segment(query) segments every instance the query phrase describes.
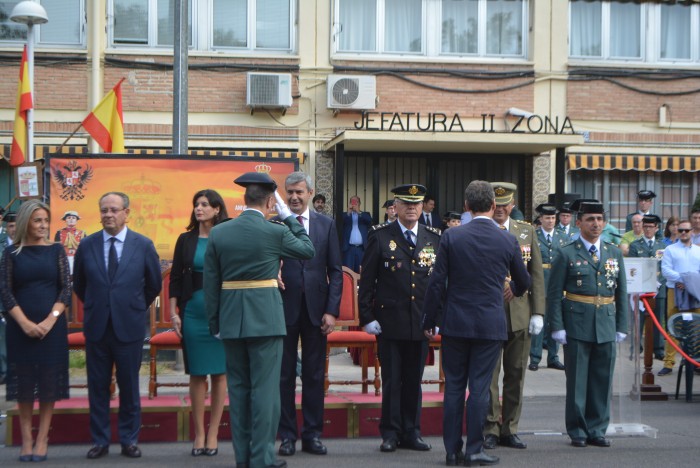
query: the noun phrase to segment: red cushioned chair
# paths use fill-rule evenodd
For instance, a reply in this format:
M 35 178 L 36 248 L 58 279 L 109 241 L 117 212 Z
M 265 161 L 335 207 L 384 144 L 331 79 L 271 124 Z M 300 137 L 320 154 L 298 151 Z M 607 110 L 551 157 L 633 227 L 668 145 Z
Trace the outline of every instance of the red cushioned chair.
M 380 395 L 381 382 L 379 376 L 379 363 L 376 359 L 374 363 L 375 372 L 373 381 L 368 379 L 368 351 L 376 351 L 376 337 L 363 331 L 336 330 L 329 335 L 327 341 L 325 372 L 325 392 L 326 396 L 330 385 L 362 385 L 362 393 L 368 393 L 368 385 L 373 382 L 375 389 L 375 395 Z M 329 360 L 331 348 L 345 348 L 352 347 L 361 349 L 362 380 L 338 380 L 330 381 L 329 376 Z M 335 323 L 337 327 L 359 326 L 358 287 L 359 276 L 349 268 L 343 266 L 343 287 L 339 315 Z
M 181 341 L 172 327 L 172 323 L 170 319 L 170 299 L 169 295 L 170 267 L 162 273 L 163 280 L 161 293 L 150 308 L 150 369 L 149 392 L 149 400 L 157 396 L 157 389 L 164 386 L 173 387 L 186 387 L 190 384 L 187 382 L 172 382 L 166 383 L 157 381 L 157 352 L 160 350 L 181 350 L 182 346 Z

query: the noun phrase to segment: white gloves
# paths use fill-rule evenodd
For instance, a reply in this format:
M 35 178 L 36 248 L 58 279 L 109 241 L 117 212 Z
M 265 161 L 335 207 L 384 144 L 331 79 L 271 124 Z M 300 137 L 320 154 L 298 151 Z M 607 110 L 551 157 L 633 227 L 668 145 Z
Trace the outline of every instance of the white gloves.
M 369 334 L 374 335 L 378 335 L 382 333 L 381 327 L 378 321 L 374 320 L 363 327 L 364 331 Z
M 283 199 L 276 190 L 275 193 L 276 202 L 275 206 L 276 210 L 281 219 L 286 219 L 293 215 L 291 211 L 288 207 Z
M 564 330 L 559 330 L 557 331 L 553 331 L 551 335 L 554 340 L 558 343 L 562 345 L 563 345 L 567 344 L 566 335 L 566 331 Z
M 616 336 L 615 341 L 617 343 L 619 343 L 625 340 L 627 336 L 627 334 L 619 332 L 616 332 Z
M 529 331 L 530 335 L 538 335 L 542 331 L 543 327 L 543 315 L 533 315 L 530 320 L 529 325 Z

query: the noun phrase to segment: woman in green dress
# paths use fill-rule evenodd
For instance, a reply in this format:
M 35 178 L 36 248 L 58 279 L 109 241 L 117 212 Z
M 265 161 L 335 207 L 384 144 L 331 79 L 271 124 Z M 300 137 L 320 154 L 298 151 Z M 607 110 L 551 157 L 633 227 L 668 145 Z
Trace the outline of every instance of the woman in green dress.
M 215 456 L 218 452 L 218 430 L 224 407 L 227 390 L 225 374 L 226 370 L 224 349 L 221 341 L 210 335 L 202 290 L 202 275 L 204 258 L 210 230 L 215 224 L 228 219 L 228 214 L 222 197 L 215 190 L 205 189 L 196 193 L 193 198 L 193 209 L 187 231 L 179 236 L 175 248 L 170 278 L 170 308 L 171 318 L 175 331 L 182 340 L 185 362 L 185 370 L 190 376 L 190 395 L 195 434 L 191 456 Z M 211 375 L 211 409 L 209 429 L 205 431 L 204 421 L 207 375 Z

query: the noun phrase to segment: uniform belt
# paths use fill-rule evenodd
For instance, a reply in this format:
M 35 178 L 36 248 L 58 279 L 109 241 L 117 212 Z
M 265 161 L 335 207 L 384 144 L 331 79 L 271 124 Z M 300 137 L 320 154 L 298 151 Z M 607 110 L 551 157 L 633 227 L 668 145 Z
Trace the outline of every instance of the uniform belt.
M 614 296 L 592 296 L 582 295 L 565 292 L 565 298 L 571 301 L 595 305 L 595 306 L 614 304 Z
M 545 263 L 542 264 L 543 269 L 551 269 L 551 264 Z
M 244 289 L 265 288 L 272 287 L 277 288 L 278 284 L 276 279 L 267 279 L 265 280 L 258 280 L 236 281 L 226 281 L 222 282 L 221 287 L 223 289 L 235 290 L 240 289 Z

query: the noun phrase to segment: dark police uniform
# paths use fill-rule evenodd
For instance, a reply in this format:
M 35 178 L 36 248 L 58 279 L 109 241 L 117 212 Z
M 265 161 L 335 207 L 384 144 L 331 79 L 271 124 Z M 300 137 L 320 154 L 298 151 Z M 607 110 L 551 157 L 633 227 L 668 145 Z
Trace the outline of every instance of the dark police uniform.
M 374 226 L 370 229 L 367 246 L 363 258 L 359 289 L 359 309 L 361 326 L 378 320 L 382 331 L 377 338 L 382 377 L 382 412 L 379 427 L 383 440 L 382 451 L 392 451 L 391 443 L 385 448 L 387 441 L 414 449 L 414 441 L 420 440 L 421 382 L 428 346 L 422 327 L 422 308 L 429 277 L 433 270 L 440 240 L 440 230 L 417 223 L 418 232 L 414 248 L 409 244 L 398 221 Z M 418 187 L 418 193 L 424 195 L 425 187 L 413 185 L 404 187 Z M 393 191 L 399 199 L 403 192 L 398 186 Z

